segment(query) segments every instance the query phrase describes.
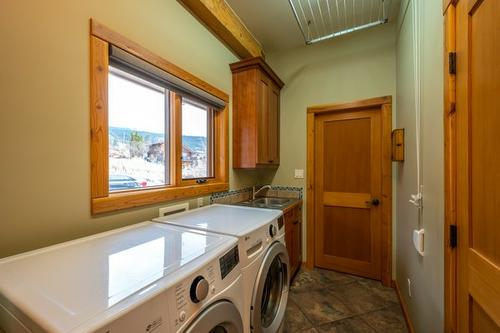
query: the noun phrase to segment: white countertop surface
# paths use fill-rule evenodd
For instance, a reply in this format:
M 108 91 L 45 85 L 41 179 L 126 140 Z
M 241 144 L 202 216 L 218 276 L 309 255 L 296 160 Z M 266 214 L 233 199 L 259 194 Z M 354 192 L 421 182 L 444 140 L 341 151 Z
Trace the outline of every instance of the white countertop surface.
M 153 221 L 173 224 L 199 230 L 205 230 L 240 237 L 245 235 L 267 224 L 282 215 L 282 210 L 263 209 L 259 208 L 215 204 L 177 214 L 154 219 Z
M 145 222 L 131 226 L 22 254 L 0 260 L 0 302 L 7 308 L 16 307 L 45 330 L 51 332 L 69 332 L 91 320 L 96 323 L 96 316 L 103 320 L 110 318 L 170 286 L 238 243 L 236 238 L 203 232 L 194 232 L 184 228 L 150 222 Z

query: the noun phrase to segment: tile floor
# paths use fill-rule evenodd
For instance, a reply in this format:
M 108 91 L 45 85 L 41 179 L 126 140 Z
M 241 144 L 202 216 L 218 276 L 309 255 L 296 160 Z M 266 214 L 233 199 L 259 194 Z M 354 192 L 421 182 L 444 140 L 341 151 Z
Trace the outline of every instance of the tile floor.
M 284 333 L 291 333 L 299 332 L 310 333 L 333 332 L 340 333 L 391 333 L 408 332 L 395 290 L 382 286 L 380 282 L 328 270 L 316 269 L 311 271 L 301 270 L 294 279 L 290 291 L 284 326 Z

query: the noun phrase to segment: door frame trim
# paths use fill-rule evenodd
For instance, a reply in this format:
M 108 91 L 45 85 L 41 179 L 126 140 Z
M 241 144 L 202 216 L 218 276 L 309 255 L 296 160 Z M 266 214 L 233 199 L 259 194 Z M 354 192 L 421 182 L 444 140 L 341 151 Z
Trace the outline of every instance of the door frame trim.
M 392 130 L 392 96 L 384 96 L 373 98 L 360 100 L 344 103 L 340 103 L 312 106 L 307 108 L 307 174 L 306 197 L 306 232 L 307 236 L 306 255 L 306 268 L 311 269 L 315 266 L 315 253 L 314 248 L 315 240 L 314 183 L 315 177 L 314 173 L 315 167 L 314 149 L 315 145 L 315 116 L 322 114 L 335 112 L 348 111 L 353 112 L 376 108 L 380 108 L 381 112 L 382 126 L 382 195 L 383 203 L 381 207 L 382 211 L 381 236 L 381 281 L 386 286 L 391 286 L 392 278 L 392 157 L 391 159 L 392 151 L 391 136 Z
M 457 248 L 451 247 L 450 238 L 450 225 L 457 225 L 457 157 L 456 144 L 457 140 L 456 87 L 456 74 L 449 72 L 449 52 L 456 52 L 456 5 L 459 0 L 444 0 L 443 9 L 443 33 L 444 37 L 443 54 L 443 61 L 444 65 L 443 80 L 444 85 L 443 89 L 444 95 L 443 119 L 444 135 L 444 211 L 445 211 L 443 224 L 444 232 L 443 242 L 444 247 L 444 332 L 456 332 L 457 326 Z

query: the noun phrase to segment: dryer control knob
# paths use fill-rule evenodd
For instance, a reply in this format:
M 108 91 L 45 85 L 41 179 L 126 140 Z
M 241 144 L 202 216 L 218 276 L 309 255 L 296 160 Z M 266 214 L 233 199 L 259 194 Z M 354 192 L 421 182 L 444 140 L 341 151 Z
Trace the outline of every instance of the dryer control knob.
M 190 292 L 190 297 L 192 301 L 192 302 L 197 303 L 204 300 L 207 297 L 209 289 L 209 285 L 206 279 L 202 276 L 197 276 L 193 281 L 191 285 Z
M 272 239 L 275 235 L 276 237 L 276 228 L 272 223 L 269 228 L 269 233 Z

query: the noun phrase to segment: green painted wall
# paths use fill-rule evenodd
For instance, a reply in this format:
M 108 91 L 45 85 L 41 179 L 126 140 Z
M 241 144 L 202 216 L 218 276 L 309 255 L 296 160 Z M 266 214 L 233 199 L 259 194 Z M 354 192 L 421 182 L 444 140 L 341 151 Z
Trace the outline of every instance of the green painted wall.
M 158 205 L 91 218 L 90 211 L 89 92 L 89 18 L 94 18 L 106 25 L 226 92 L 231 95 L 231 75 L 228 64 L 238 59 L 175 0 L 153 0 L 141 2 L 129 0 L 106 0 L 66 1 L 62 0 L 28 1 L 4 0 L 0 7 L 0 38 L 2 45 L 0 56 L 0 99 L 1 103 L 0 124 L 0 173 L 2 177 L 0 189 L 0 257 L 138 222 L 158 216 Z M 242 171 L 234 172 L 230 170 L 231 188 L 254 185 L 258 172 Z
M 444 243 L 443 238 L 444 220 L 443 111 L 443 21 L 441 12 L 442 0 L 428 0 L 424 1 L 406 0 L 402 5 L 399 18 L 397 44 L 397 127 L 405 128 L 405 162 L 398 165 L 396 177 L 397 195 L 396 258 L 396 278 L 416 332 L 443 332 L 444 307 L 443 303 L 444 291 L 443 281 L 444 277 Z M 412 231 L 419 228 L 425 228 L 425 253 L 423 257 L 417 254 L 412 242 Z M 418 191 L 417 173 L 420 173 L 420 183 L 423 187 L 423 209 L 420 214 L 417 208 L 408 202 L 410 195 Z M 417 132 L 421 135 L 420 162 L 417 169 Z M 417 107 L 420 101 L 420 130 L 417 130 Z M 412 298 L 408 293 L 407 278 L 411 279 L 412 289 Z M 420 88 L 420 98 L 416 97 L 416 88 Z M 421 69 L 415 71 L 416 62 Z
M 395 24 L 390 24 L 350 34 L 325 42 L 277 53 L 268 54 L 266 59 L 285 83 L 281 96 L 281 147 L 280 166 L 273 179 L 273 183 L 299 186 L 305 189 L 306 179 L 294 179 L 294 169 L 303 169 L 306 175 L 306 110 L 308 106 L 323 104 L 345 102 L 361 99 L 390 95 L 395 103 L 396 88 L 395 71 Z M 303 233 L 304 255 L 305 249 L 306 231 L 304 222 Z

